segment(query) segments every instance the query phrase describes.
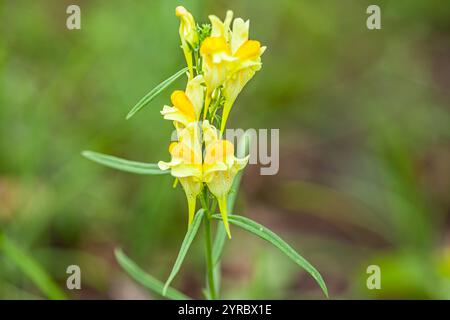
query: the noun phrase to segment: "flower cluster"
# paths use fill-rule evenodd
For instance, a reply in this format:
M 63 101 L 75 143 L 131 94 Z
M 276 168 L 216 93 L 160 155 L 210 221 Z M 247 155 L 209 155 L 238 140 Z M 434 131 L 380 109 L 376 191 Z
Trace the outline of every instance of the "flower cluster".
M 226 231 L 231 236 L 227 219 L 227 197 L 237 172 L 245 167 L 248 161 L 248 156 L 241 159 L 234 156 L 234 147 L 232 143 L 222 138 L 228 116 L 238 95 L 246 84 L 261 67 L 261 56 L 265 49 L 258 41 L 248 39 L 249 33 L 249 22 L 239 18 L 233 19 L 233 11 L 228 11 L 223 22 L 216 16 L 209 16 L 211 25 L 197 26 L 192 14 L 180 6 L 176 8 L 176 14 L 180 19 L 180 30 L 181 45 L 188 68 L 188 81 L 185 91 L 177 90 L 172 93 L 171 98 L 172 106 L 164 106 L 161 113 L 165 119 L 173 121 L 178 137 L 169 147 L 171 162 L 160 161 L 158 165 L 161 170 L 170 170 L 171 174 L 181 183 L 188 201 L 189 224 L 193 221 L 197 198 L 206 186 L 217 200 Z

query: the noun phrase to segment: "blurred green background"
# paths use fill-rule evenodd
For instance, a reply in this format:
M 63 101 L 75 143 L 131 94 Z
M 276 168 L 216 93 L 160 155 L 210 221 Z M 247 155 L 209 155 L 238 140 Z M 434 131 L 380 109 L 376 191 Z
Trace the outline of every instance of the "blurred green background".
M 170 89 L 132 119 L 125 121 L 126 112 L 150 89 L 184 65 L 174 8 L 180 3 L 190 10 L 198 22 L 206 22 L 210 12 L 223 18 L 227 9 L 232 9 L 236 15 L 251 20 L 250 37 L 269 47 L 263 57 L 263 68 L 239 96 L 228 123 L 233 128 L 280 128 L 280 172 L 274 176 L 260 176 L 258 166 L 247 167 L 235 212 L 265 224 L 289 242 L 323 274 L 332 299 L 450 298 L 450 40 L 450 6 L 442 1 L 283 0 L 279 1 L 169 1 L 165 0 L 105 1 L 7 1 L 0 2 L 2 26 L 0 40 L 1 89 L 0 94 L 0 225 L 4 250 L 0 250 L 0 298 L 45 298 L 49 297 L 25 271 L 32 261 L 19 268 L 6 253 L 6 241 L 21 250 L 43 268 L 69 298 L 105 299 L 158 298 L 128 278 L 115 261 L 113 251 L 118 246 L 150 273 L 163 281 L 168 276 L 186 229 L 187 212 L 183 190 L 171 188 L 172 180 L 169 176 L 140 176 L 115 171 L 85 160 L 79 153 L 87 149 L 140 161 L 155 162 L 169 159 L 167 148 L 172 127 L 158 112 L 169 101 Z M 318 286 L 305 272 L 264 242 L 233 227 L 233 239 L 227 243 L 223 263 L 223 298 L 309 299 L 323 297 Z M 203 243 L 197 238 L 173 286 L 194 297 L 200 298 L 204 277 Z M 381 6 L 382 29 L 371 31 L 366 28 L 366 7 L 372 3 Z M 66 266 L 79 264 L 82 274 L 82 290 L 66 290 Z M 66 27 L 67 5 L 78 4 L 81 8 L 82 29 L 69 31 Z M 367 290 L 368 265 L 380 265 L 382 290 Z M 183 89 L 184 78 L 170 88 Z

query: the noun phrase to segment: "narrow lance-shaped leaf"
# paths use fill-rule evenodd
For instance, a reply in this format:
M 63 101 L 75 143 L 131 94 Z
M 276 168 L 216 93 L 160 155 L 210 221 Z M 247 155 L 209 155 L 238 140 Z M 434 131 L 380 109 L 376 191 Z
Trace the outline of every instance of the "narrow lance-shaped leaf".
M 213 248 L 212 250 L 213 254 L 213 261 L 214 265 L 219 264 L 220 260 L 222 254 L 226 239 L 227 234 L 226 233 L 225 226 L 224 228 L 223 224 L 219 224 L 217 227 L 216 235 L 214 239 Z
M 254 234 L 271 243 L 279 249 L 301 267 L 307 271 L 317 282 L 323 291 L 328 298 L 328 291 L 325 283 L 322 277 L 318 271 L 304 258 L 299 254 L 288 244 L 277 235 L 273 232 L 262 225 L 248 218 L 236 215 L 230 215 L 229 218 L 229 222 L 242 228 Z M 215 214 L 213 218 L 221 220 L 221 215 Z
M 148 175 L 159 175 L 168 174 L 169 170 L 164 171 L 160 169 L 157 164 L 139 162 L 127 160 L 113 156 L 99 153 L 91 151 L 83 151 L 82 154 L 85 157 L 93 161 L 106 166 L 123 171 L 139 174 Z
M 120 265 L 128 274 L 132 278 L 145 287 L 158 294 L 163 296 L 164 283 L 158 280 L 147 273 L 134 263 L 130 258 L 125 255 L 121 249 L 115 249 L 115 255 L 117 260 Z M 167 287 L 166 297 L 175 300 L 186 300 L 191 299 L 182 293 L 171 287 Z
M 163 291 L 163 295 L 165 295 L 168 287 L 179 271 L 183 262 L 187 252 L 199 228 L 204 214 L 204 210 L 200 209 L 195 215 L 193 221 L 189 227 L 181 246 L 176 260 L 168 279 L 165 284 Z
M 182 75 L 185 74 L 189 67 L 185 67 L 176 73 L 159 84 L 148 93 L 136 103 L 136 104 L 127 115 L 126 117 L 127 121 L 129 119 L 135 114 L 147 105 L 157 96 L 165 89 Z
M 64 293 L 51 278 L 49 275 L 34 258 L 9 239 L 0 231 L 0 253 L 3 252 L 7 258 L 11 261 L 50 299 L 60 300 L 68 298 Z

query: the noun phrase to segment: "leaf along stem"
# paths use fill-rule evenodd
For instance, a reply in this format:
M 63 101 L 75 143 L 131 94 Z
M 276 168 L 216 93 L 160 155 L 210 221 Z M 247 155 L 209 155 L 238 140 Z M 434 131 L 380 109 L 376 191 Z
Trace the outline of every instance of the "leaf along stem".
M 163 295 L 166 295 L 167 290 L 170 284 L 180 269 L 189 248 L 199 228 L 204 216 L 204 210 L 200 209 L 195 215 L 192 223 L 189 227 L 181 246 L 177 258 L 170 274 L 164 286 L 163 291 Z
M 298 253 L 287 243 L 271 230 L 256 222 L 246 217 L 235 215 L 229 215 L 229 222 L 249 232 L 254 234 L 267 241 L 276 247 L 288 257 L 312 276 L 316 281 L 327 298 L 329 297 L 326 285 L 320 273 L 303 257 Z M 213 214 L 212 219 L 222 220 L 221 214 Z
M 146 106 L 157 96 L 163 91 L 171 84 L 181 76 L 184 75 L 189 68 L 185 67 L 174 74 L 159 84 L 155 87 L 135 104 L 135 105 L 127 115 L 126 117 L 127 121 L 129 119 L 139 111 Z
M 117 248 L 115 250 L 115 257 L 119 264 L 128 275 L 136 281 L 145 287 L 153 292 L 166 297 L 170 299 L 177 300 L 191 300 L 191 298 L 185 295 L 172 287 L 168 287 L 167 291 L 165 295 L 163 293 L 164 283 L 158 280 L 143 270 L 133 261 L 129 257 L 125 255 L 121 249 Z

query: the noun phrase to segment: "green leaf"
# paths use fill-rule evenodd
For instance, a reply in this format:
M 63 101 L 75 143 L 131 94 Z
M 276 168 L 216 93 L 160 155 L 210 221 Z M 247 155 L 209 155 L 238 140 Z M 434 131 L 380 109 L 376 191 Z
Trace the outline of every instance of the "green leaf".
M 238 226 L 254 234 L 271 243 L 279 249 L 301 267 L 307 271 L 317 282 L 323 291 L 327 298 L 328 296 L 328 291 L 325 283 L 322 277 L 318 271 L 304 258 L 299 254 L 288 244 L 277 235 L 273 232 L 262 225 L 248 218 L 242 216 L 234 215 L 229 215 L 229 222 Z M 221 217 L 218 213 L 212 216 L 214 219 L 221 220 Z
M 220 261 L 227 236 L 225 228 L 223 224 L 219 224 L 217 227 L 216 235 L 214 239 L 213 247 L 212 251 L 213 261 L 214 265 L 217 265 Z
M 157 164 L 139 162 L 127 160 L 113 156 L 99 153 L 91 151 L 83 151 L 82 155 L 90 160 L 106 166 L 116 169 L 124 171 L 138 174 L 151 175 L 159 175 L 168 174 L 171 172 L 168 170 L 164 171 L 160 169 Z
M 214 265 L 218 265 L 220 261 L 226 239 L 226 232 L 223 224 L 219 224 L 217 228 L 216 235 L 214 240 L 213 249 L 213 259 Z M 233 211 L 235 202 L 237 197 L 239 187 L 243 172 L 243 170 L 240 170 L 235 177 L 232 186 L 228 195 L 228 211 L 230 216 Z M 251 140 L 251 136 L 246 133 L 242 136 L 237 149 L 241 154 L 236 155 L 239 157 L 245 157 L 248 153 Z
M 132 278 L 145 287 L 158 294 L 163 296 L 164 283 L 160 281 L 148 274 L 144 271 L 125 255 L 122 250 L 117 248 L 115 251 L 115 256 L 119 264 L 128 274 Z M 178 300 L 189 300 L 190 298 L 182 293 L 173 288 L 167 288 L 166 296 L 171 299 Z
M 168 287 L 176 275 L 179 271 L 188 250 L 199 228 L 204 214 L 204 210 L 200 209 L 196 214 L 191 225 L 190 225 L 183 241 L 178 255 L 172 270 L 165 284 L 163 291 L 163 295 L 165 295 Z
M 202 292 L 206 300 L 212 300 L 209 292 L 205 287 L 203 290 L 202 288 Z
M 182 75 L 185 74 L 189 67 L 185 67 L 176 73 L 159 84 L 148 93 L 141 99 L 140 99 L 127 115 L 126 117 L 127 121 L 129 119 L 135 114 L 148 104 L 165 89 Z
M 0 231 L 0 252 L 3 252 L 7 258 L 15 264 L 19 270 L 23 272 L 49 299 L 60 300 L 67 299 L 65 294 L 51 278 L 48 274 L 34 258 L 9 239 Z

